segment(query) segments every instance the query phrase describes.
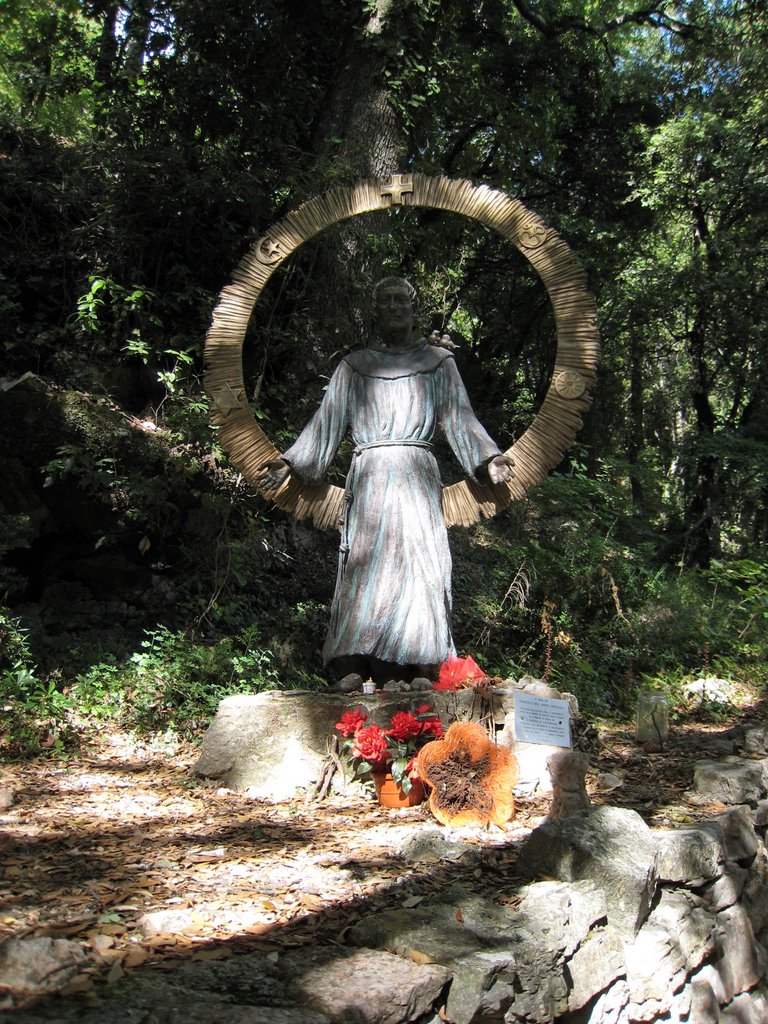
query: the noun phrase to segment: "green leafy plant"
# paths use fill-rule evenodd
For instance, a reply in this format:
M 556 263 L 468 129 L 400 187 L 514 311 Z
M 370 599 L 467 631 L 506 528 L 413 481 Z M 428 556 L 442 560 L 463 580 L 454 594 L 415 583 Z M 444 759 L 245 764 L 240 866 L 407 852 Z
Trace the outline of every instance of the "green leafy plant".
M 280 682 L 271 652 L 259 643 L 254 632 L 239 638 L 226 638 L 214 644 L 195 643 L 182 631 L 174 631 L 167 627 L 161 627 L 147 632 L 138 650 L 123 664 L 99 664 L 80 676 L 72 691 L 82 706 L 103 716 L 108 715 L 124 725 L 146 732 L 161 732 L 169 727 L 185 734 L 193 734 L 213 717 L 221 700 L 234 693 L 279 688 Z
M 83 331 L 93 333 L 102 332 L 107 314 L 117 330 L 123 325 L 127 332 L 126 350 L 133 354 L 146 354 L 148 344 L 142 339 L 138 329 L 130 326 L 131 320 L 138 315 L 147 323 L 157 327 L 161 326 L 159 318 L 148 310 L 156 299 L 154 292 L 140 286 L 126 287 L 109 277 L 100 275 L 91 275 L 88 279 L 88 290 L 77 299 L 74 322 Z
M 30 651 L 27 631 L 23 628 L 19 619 L 10 616 L 0 608 L 0 712 L 5 720 L 0 742 L 0 751 L 10 756 L 30 756 L 44 749 L 60 752 L 65 749 L 68 738 L 67 717 L 73 706 L 71 696 L 61 688 L 59 679 L 54 674 L 44 677 L 39 675 Z

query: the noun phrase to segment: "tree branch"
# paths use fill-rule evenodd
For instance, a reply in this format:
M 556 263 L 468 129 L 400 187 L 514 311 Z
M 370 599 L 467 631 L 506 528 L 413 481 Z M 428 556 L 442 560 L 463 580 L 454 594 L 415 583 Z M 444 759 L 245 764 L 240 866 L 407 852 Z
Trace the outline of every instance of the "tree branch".
M 698 27 L 669 16 L 664 11 L 664 3 L 660 3 L 638 10 L 624 13 L 606 22 L 593 24 L 570 15 L 548 19 L 533 9 L 528 0 L 511 0 L 521 17 L 547 38 L 553 39 L 569 31 L 582 32 L 601 39 L 629 24 L 646 24 L 685 36 L 691 35 Z

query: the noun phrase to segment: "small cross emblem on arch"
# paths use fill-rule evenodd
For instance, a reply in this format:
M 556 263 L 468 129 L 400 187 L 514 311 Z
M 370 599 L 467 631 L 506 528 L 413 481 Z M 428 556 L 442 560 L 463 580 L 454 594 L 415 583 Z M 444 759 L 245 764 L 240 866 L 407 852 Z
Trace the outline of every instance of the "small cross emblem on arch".
M 407 194 L 413 194 L 413 180 L 411 174 L 393 174 L 389 183 L 381 186 L 381 196 L 391 198 L 391 205 L 405 205 L 403 197 Z

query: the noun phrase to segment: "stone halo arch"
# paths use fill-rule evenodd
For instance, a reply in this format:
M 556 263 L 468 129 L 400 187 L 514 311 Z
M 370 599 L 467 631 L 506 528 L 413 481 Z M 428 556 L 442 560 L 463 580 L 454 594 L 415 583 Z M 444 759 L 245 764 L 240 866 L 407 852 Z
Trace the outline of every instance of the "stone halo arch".
M 564 241 L 521 203 L 498 190 L 467 181 L 413 173 L 360 181 L 352 187 L 338 187 L 308 201 L 284 217 L 254 243 L 219 296 L 205 342 L 205 389 L 211 402 L 210 416 L 230 460 L 253 485 L 265 463 L 281 455 L 259 426 L 248 405 L 243 376 L 242 347 L 253 308 L 272 273 L 296 248 L 332 225 L 357 215 L 403 205 L 425 207 L 452 212 L 479 221 L 512 242 L 534 267 L 544 284 L 554 310 L 557 338 L 555 365 L 546 397 L 528 428 L 506 452 L 515 460 L 515 478 L 507 484 L 483 486 L 466 479 L 442 488 L 443 513 L 447 526 L 469 525 L 508 506 L 557 466 L 582 425 L 581 413 L 590 407 L 600 351 L 596 304 L 587 288 L 586 274 Z M 337 528 L 344 491 L 334 484 L 306 485 L 291 476 L 279 489 L 266 495 L 272 502 L 300 519 L 311 518 L 319 528 Z

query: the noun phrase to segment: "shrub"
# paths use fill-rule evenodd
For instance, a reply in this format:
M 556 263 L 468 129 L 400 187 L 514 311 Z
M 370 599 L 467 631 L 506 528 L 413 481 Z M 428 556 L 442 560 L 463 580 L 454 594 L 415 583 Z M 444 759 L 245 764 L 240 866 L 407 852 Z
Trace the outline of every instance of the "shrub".
M 73 693 L 82 709 L 91 715 L 112 718 L 121 724 L 142 732 L 160 732 L 171 729 L 187 735 L 191 735 L 208 725 L 222 699 L 235 693 L 247 693 L 279 688 L 280 682 L 272 653 L 259 641 L 257 630 L 245 631 L 235 638 L 225 638 L 213 643 L 194 642 L 183 632 L 160 627 L 146 633 L 139 650 L 121 664 L 104 662 L 96 665 L 78 678 Z
M 3 721 L 3 728 L 0 732 L 0 751 L 4 756 L 13 757 L 31 756 L 45 749 L 61 752 L 72 739 L 67 719 L 72 703 L 70 696 L 61 689 L 56 676 L 40 677 L 32 661 L 26 632 L 22 628 L 18 619 L 10 617 L 4 609 L 0 608 L 0 711 Z

